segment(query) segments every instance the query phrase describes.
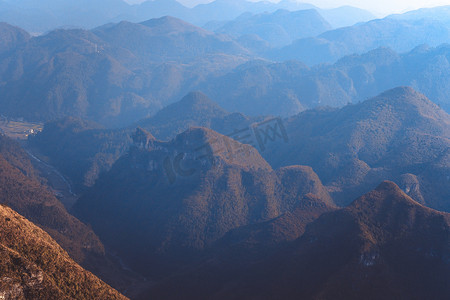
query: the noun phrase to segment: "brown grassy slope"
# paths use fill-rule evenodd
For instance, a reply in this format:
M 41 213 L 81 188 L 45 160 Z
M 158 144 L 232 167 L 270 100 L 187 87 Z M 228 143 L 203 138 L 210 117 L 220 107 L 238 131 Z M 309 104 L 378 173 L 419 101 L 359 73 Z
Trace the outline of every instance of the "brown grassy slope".
M 72 260 L 66 252 L 44 231 L 23 217 L 4 205 L 0 205 L 0 296 L 6 299 L 103 299 L 128 299 L 116 291 L 89 272 L 85 270 Z
M 1 135 L 0 140 L 0 203 L 5 204 L 17 211 L 45 230 L 65 249 L 66 249 L 75 260 L 81 263 L 83 262 L 87 254 L 98 255 L 104 255 L 104 250 L 103 245 L 91 229 L 74 217 L 69 214 L 64 207 L 47 188 L 38 181 L 39 178 L 34 170 L 26 153 L 20 147 L 17 143 Z

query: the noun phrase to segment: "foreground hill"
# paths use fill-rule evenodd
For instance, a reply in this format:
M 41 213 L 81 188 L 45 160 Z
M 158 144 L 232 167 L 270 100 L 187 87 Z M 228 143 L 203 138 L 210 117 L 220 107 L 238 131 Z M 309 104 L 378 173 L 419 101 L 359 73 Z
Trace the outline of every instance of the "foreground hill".
M 141 273 L 155 275 L 170 271 L 195 258 L 206 248 L 230 230 L 241 226 L 272 219 L 295 207 L 305 194 L 313 193 L 331 205 L 332 201 L 316 174 L 308 167 L 287 168 L 274 171 L 253 147 L 236 142 L 213 131 L 201 128 L 192 128 L 169 142 L 160 142 L 148 133 L 140 129 L 134 135 L 134 145 L 129 152 L 117 161 L 109 172 L 100 177 L 93 188 L 78 201 L 74 208 L 77 216 L 89 223 L 107 244 L 119 253 L 120 257 Z
M 0 297 L 5 299 L 128 299 L 81 267 L 44 231 L 8 207 L 0 204 L 0 271 L 2 278 L 0 282 Z
M 427 208 L 414 201 L 391 182 L 384 182 L 374 190 L 356 200 L 347 208 L 325 214 L 308 226 L 304 234 L 273 256 L 247 268 L 240 268 L 230 277 L 223 276 L 220 262 L 210 261 L 192 271 L 168 280 L 150 291 L 149 295 L 157 299 L 190 299 L 194 298 L 225 299 L 328 299 L 447 299 L 450 294 L 447 279 L 450 275 L 450 215 Z M 225 277 L 227 281 L 219 281 Z
M 272 144 L 270 149 L 263 154 L 273 166 L 286 166 L 294 164 L 311 165 L 339 204 L 346 205 L 350 199 L 367 192 L 383 179 L 393 180 L 418 201 L 424 201 L 426 205 L 439 210 L 450 211 L 450 190 L 448 182 L 450 138 L 450 116 L 424 96 L 410 88 L 404 87 L 387 91 L 379 96 L 356 105 L 349 105 L 341 109 L 318 109 L 304 112 L 284 123 L 291 142 Z
M 132 273 L 126 272 L 118 262 L 106 251 L 103 244 L 91 228 L 87 226 L 69 213 L 64 206 L 56 197 L 44 178 L 46 174 L 38 172 L 30 160 L 30 156 L 22 149 L 18 143 L 4 136 L 0 136 L 0 204 L 7 205 L 24 216 L 45 231 L 78 263 L 118 289 L 127 289 L 137 279 Z

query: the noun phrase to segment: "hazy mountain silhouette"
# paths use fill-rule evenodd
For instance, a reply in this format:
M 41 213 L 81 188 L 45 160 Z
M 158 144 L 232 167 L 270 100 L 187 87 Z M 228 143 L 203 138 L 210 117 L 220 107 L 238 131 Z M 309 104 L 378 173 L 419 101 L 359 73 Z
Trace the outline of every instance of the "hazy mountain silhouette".
M 330 23 L 332 27 L 337 28 L 351 26 L 363 22 L 367 22 L 376 18 L 371 12 L 356 7 L 348 6 L 343 6 L 338 8 L 330 9 L 322 9 L 318 10 L 322 17 Z
M 216 35 L 208 31 L 172 17 L 161 17 L 163 18 L 153 19 L 137 24 L 124 21 L 117 24 L 111 24 L 96 28 L 93 32 L 105 41 L 118 48 L 123 48 L 128 50 L 146 62 L 156 62 L 175 61 L 186 62 L 197 59 L 204 55 L 222 54 L 241 55 L 249 55 L 248 51 L 230 38 L 222 35 Z
M 89 1 L 85 0 L 78 1 L 70 0 L 56 1 L 58 0 L 46 0 L 38 2 L 30 0 L 20 0 L 16 1 L 0 2 L 0 20 L 16 25 L 34 33 L 41 33 L 63 27 L 92 28 L 109 22 L 114 18 L 131 8 L 127 3 L 121 0 L 93 0 Z
M 95 276 L 78 265 L 46 232 L 6 206 L 0 203 L 0 271 L 2 275 L 2 280 L 0 284 L 0 296 L 6 299 L 128 299 L 122 295 Z
M 344 56 L 356 53 L 360 54 L 379 47 L 391 47 L 394 51 L 405 52 L 409 51 L 418 45 L 425 44 L 432 46 L 437 46 L 443 43 L 447 43 L 450 38 L 450 27 L 446 24 L 430 19 L 408 20 L 398 20 L 390 18 L 375 20 L 348 27 L 341 28 L 326 32 L 316 37 L 302 39 L 298 40 L 278 51 L 274 51 L 273 58 L 281 60 L 296 59 L 304 62 L 310 65 L 327 62 L 332 63 Z
M 388 18 L 404 20 L 412 20 L 429 19 L 433 19 L 446 24 L 450 26 L 450 6 L 442 6 L 438 7 L 428 8 L 423 8 L 416 10 L 407 12 L 403 14 L 396 14 L 388 16 Z
M 367 11 L 351 7 L 342 7 L 334 9 L 322 10 L 310 4 L 287 0 L 276 3 L 265 1 L 258 2 L 221 0 L 199 5 L 193 8 L 188 8 L 174 0 L 151 0 L 135 5 L 130 5 L 121 0 L 107 1 L 103 0 L 85 1 L 62 0 L 62 1 L 49 0 L 41 1 L 38 5 L 35 1 L 25 0 L 19 1 L 0 1 L 0 20 L 22 27 L 31 32 L 40 33 L 63 27 L 75 27 L 89 29 L 110 22 L 119 22 L 125 20 L 133 22 L 140 22 L 153 18 L 158 18 L 170 15 L 201 26 L 211 21 L 227 21 L 232 20 L 244 13 L 249 12 L 255 14 L 266 12 L 273 12 L 279 9 L 284 9 L 292 11 L 311 9 L 316 9 L 334 26 L 349 26 L 359 22 L 367 21 L 375 17 Z
M 447 96 L 450 91 L 450 72 L 449 74 L 450 48 L 447 44 L 436 48 L 421 46 L 408 53 L 400 54 L 386 48 L 380 48 L 361 55 L 352 55 L 343 58 L 333 65 L 318 66 L 310 68 L 296 61 L 287 61 L 282 63 L 254 62 L 248 63 L 223 76 L 209 80 L 197 88 L 208 94 L 223 107 L 230 111 L 239 111 L 249 115 L 262 115 L 266 114 L 285 115 L 293 115 L 305 109 L 320 106 L 340 107 L 350 103 L 354 103 L 368 99 L 386 90 L 401 86 L 411 86 L 424 94 L 448 112 L 450 112 L 450 103 Z
M 245 35 L 256 35 L 275 47 L 285 46 L 297 39 L 316 36 L 332 28 L 321 16 L 316 10 L 310 10 L 303 10 L 292 12 L 285 10 L 278 10 L 273 13 L 266 13 L 247 16 L 243 15 L 236 19 L 227 23 L 215 31 L 221 33 L 225 33 L 237 37 Z
M 204 297 L 210 299 L 226 299 L 230 297 L 237 299 L 300 299 L 422 299 L 426 298 L 445 299 L 450 292 L 445 280 L 450 274 L 449 258 L 450 250 L 449 246 L 450 218 L 449 214 L 438 212 L 420 205 L 405 194 L 393 182 L 384 182 L 374 190 L 356 200 L 347 208 L 325 214 L 308 226 L 304 235 L 280 250 L 270 258 L 262 260 L 249 267 L 236 266 L 233 276 L 227 275 L 229 261 L 209 261 L 185 273 L 175 277 L 152 289 L 150 294 L 157 299 L 189 299 L 193 297 Z
M 123 0 L 42 0 L 0 0 L 0 299 L 126 299 L 108 284 L 132 298 L 158 299 L 448 299 L 450 271 L 450 45 L 450 7 L 423 9 L 376 20 L 369 12 L 349 6 L 326 10 L 292 0 L 278 1 L 218 0 L 188 8 L 174 0 L 154 0 L 131 6 Z M 29 137 L 17 143 L 4 135 L 19 136 Z

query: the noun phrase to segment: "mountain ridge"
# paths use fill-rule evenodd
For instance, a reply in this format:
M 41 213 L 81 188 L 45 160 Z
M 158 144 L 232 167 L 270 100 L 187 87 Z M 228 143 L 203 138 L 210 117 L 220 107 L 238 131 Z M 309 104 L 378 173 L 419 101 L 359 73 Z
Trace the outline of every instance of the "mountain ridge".
M 444 300 L 449 291 L 444 279 L 450 272 L 449 258 L 450 215 L 427 208 L 417 203 L 408 196 L 393 182 L 385 181 L 374 190 L 355 200 L 349 207 L 325 213 L 308 225 L 304 234 L 269 257 L 259 261 L 249 267 L 236 266 L 234 273 L 229 274 L 229 261 L 210 261 L 179 274 L 152 288 L 142 295 L 142 299 L 151 294 L 159 299 L 175 299 L 180 296 L 188 298 L 196 294 L 211 299 L 226 299 L 232 295 L 236 299 L 243 299 L 264 297 L 269 298 L 297 299 L 301 298 L 314 299 L 359 299 L 363 298 L 406 299 L 429 297 Z
M 192 127 L 169 142 L 154 141 L 141 143 L 139 139 L 126 155 L 122 156 L 114 165 L 111 170 L 99 178 L 93 188 L 78 201 L 74 208 L 77 216 L 89 223 L 108 245 L 127 258 L 129 263 L 140 272 L 149 272 L 139 261 L 151 262 L 162 272 L 175 269 L 197 258 L 203 250 L 231 229 L 275 217 L 295 206 L 305 194 L 314 193 L 332 202 L 330 197 L 311 168 L 301 167 L 282 170 L 277 174 L 252 146 L 242 144 L 208 129 Z M 119 241 L 111 235 L 111 227 L 120 224 L 121 236 L 128 241 Z M 130 244 L 137 246 L 133 248 L 123 247 Z M 109 203 L 105 211 L 105 200 Z

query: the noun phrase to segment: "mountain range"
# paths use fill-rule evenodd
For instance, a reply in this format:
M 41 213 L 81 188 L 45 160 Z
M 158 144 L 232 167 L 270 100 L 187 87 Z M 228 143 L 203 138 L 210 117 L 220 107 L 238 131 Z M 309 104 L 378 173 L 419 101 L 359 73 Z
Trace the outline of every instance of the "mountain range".
M 318 109 L 306 111 L 284 122 L 290 143 L 277 142 L 269 144 L 263 155 L 274 167 L 288 166 L 294 164 L 309 165 L 315 170 L 330 192 L 338 205 L 348 205 L 351 200 L 375 187 L 380 181 L 388 179 L 394 181 L 415 199 L 430 207 L 444 211 L 450 211 L 449 201 L 450 192 L 448 179 L 450 139 L 450 116 L 423 95 L 408 87 L 400 87 L 358 104 L 350 105 L 340 109 Z
M 0 24 L 1 35 L 13 36 L 0 52 L 0 90 L 3 95 L 0 104 L 3 113 L 11 117 L 23 117 L 29 120 L 50 120 L 67 116 L 80 117 L 112 126 L 121 126 L 129 124 L 156 112 L 181 93 L 177 100 L 189 92 L 194 84 L 206 76 L 221 75 L 249 58 L 249 51 L 240 46 L 229 37 L 219 36 L 170 17 L 166 17 L 138 24 L 124 22 L 99 28 L 93 31 L 73 30 L 58 30 L 45 35 L 28 39 L 20 29 L 4 24 Z M 123 43 L 123 37 L 129 41 Z
M 379 47 L 388 47 L 398 52 L 405 52 L 410 51 L 419 45 L 426 44 L 433 47 L 446 43 L 450 40 L 450 26 L 445 22 L 441 22 L 433 18 L 415 19 L 388 18 L 374 20 L 364 23 L 360 23 L 353 26 L 340 28 L 325 32 L 315 37 L 306 38 L 297 40 L 281 49 L 273 52 L 272 58 L 279 60 L 287 60 L 296 59 L 311 65 L 323 63 L 333 63 L 341 57 L 352 54 L 361 54 Z
M 236 18 L 245 12 L 254 13 L 273 12 L 279 9 L 286 9 L 292 11 L 307 9 L 316 9 L 335 26 L 348 26 L 360 22 L 367 21 L 374 18 L 372 14 L 366 11 L 352 7 L 345 7 L 333 9 L 322 10 L 312 5 L 289 0 L 284 0 L 278 3 L 273 3 L 265 1 L 260 2 L 219 0 L 189 8 L 174 0 L 156 0 L 146 1 L 137 5 L 131 5 L 121 0 L 107 1 L 103 0 L 87 1 L 82 2 L 70 0 L 57 1 L 53 0 L 45 0 L 38 5 L 34 1 L 26 0 L 15 1 L 9 0 L 2 0 L 0 4 L 0 20 L 23 28 L 34 33 L 42 33 L 59 28 L 75 27 L 79 28 L 90 29 L 107 23 L 123 21 L 141 22 L 153 18 L 160 18 L 168 15 L 183 19 L 196 25 L 201 26 L 211 21 L 228 21 Z
M 360 55 L 354 54 L 343 58 L 334 64 L 310 67 L 298 61 L 273 62 L 267 59 L 269 44 L 257 37 L 245 36 L 236 37 L 208 31 L 172 17 L 164 17 L 140 23 L 121 22 L 105 25 L 92 30 L 58 30 L 42 36 L 32 37 L 22 30 L 4 23 L 0 24 L 0 35 L 5 37 L 0 44 L 0 108 L 5 116 L 43 122 L 69 116 L 94 121 L 108 127 L 123 127 L 150 116 L 194 90 L 199 90 L 213 98 L 226 110 L 251 115 L 273 115 L 290 116 L 307 109 L 325 105 L 340 107 L 350 102 L 361 101 L 394 87 L 404 85 L 412 86 L 448 111 L 448 44 L 435 47 L 420 46 L 402 55 L 383 47 Z M 397 20 L 387 18 L 323 33 L 319 38 L 329 37 L 334 41 L 350 45 L 338 49 L 353 49 L 337 54 L 332 61 L 346 54 L 364 52 L 380 45 L 391 46 L 395 49 L 406 49 L 427 41 L 433 45 L 447 40 L 445 25 L 439 25 L 436 34 L 422 34 L 426 32 L 435 32 L 428 26 L 434 26 L 430 20 Z M 312 11 L 288 12 L 279 11 L 268 15 L 276 26 L 286 24 L 286 32 L 296 27 L 286 21 L 292 16 L 310 14 L 322 24 L 323 20 Z M 379 35 L 369 35 L 374 43 L 364 42 L 364 47 L 351 46 L 352 41 L 360 41 L 361 30 L 378 31 Z M 405 35 L 407 46 L 398 47 L 390 42 L 401 42 L 400 33 L 412 26 L 418 26 L 414 32 L 418 39 L 411 35 Z M 316 58 L 320 58 L 320 51 L 314 46 L 310 52 Z M 258 16 L 247 18 L 259 26 Z M 275 17 L 279 14 L 286 17 Z
M 413 200 L 392 182 L 383 182 L 377 188 L 354 201 L 346 208 L 326 213 L 308 225 L 304 234 L 267 257 L 252 264 L 241 264 L 237 255 L 232 256 L 235 260 L 226 259 L 219 253 L 181 273 L 155 286 L 143 295 L 142 299 L 149 295 L 157 299 L 190 299 L 194 297 L 213 299 L 273 299 L 281 298 L 290 299 L 445 299 L 450 292 L 446 282 L 450 272 L 449 255 L 450 215 L 424 207 Z M 240 250 L 239 254 L 244 255 L 247 250 Z
M 273 170 L 253 147 L 242 144 L 208 129 L 198 127 L 189 129 L 168 142 L 157 141 L 152 135 L 139 128 L 133 136 L 134 143 L 129 152 L 118 160 L 107 173 L 101 175 L 93 187 L 79 199 L 74 208 L 76 215 L 89 224 L 107 245 L 119 253 L 128 264 L 143 274 L 156 276 L 179 268 L 183 265 L 199 257 L 204 250 L 230 230 L 238 227 L 272 219 L 296 207 L 305 195 L 311 193 L 318 196 L 331 207 L 334 203 L 314 172 L 310 167 L 295 166 Z
M 449 211 L 447 200 L 450 195 L 447 186 L 449 135 L 449 115 L 423 95 L 410 88 L 396 88 L 364 102 L 348 105 L 341 109 L 323 108 L 308 110 L 283 121 L 288 141 L 274 139 L 264 149 L 258 147 L 265 159 L 275 168 L 299 164 L 313 166 L 339 205 L 346 205 L 348 201 L 375 187 L 378 182 L 386 179 L 393 180 L 417 201 L 437 209 Z M 116 160 L 125 153 L 130 143 L 131 130 L 82 130 L 79 125 L 63 125 L 65 121 L 47 125 L 43 132 L 30 141 L 79 186 L 91 186 L 102 171 L 108 171 Z M 251 128 L 268 120 L 275 124 L 270 117 L 251 118 L 238 114 L 230 114 L 201 93 L 191 93 L 179 102 L 169 106 L 153 117 L 142 121 L 138 125 L 154 133 L 157 139 L 169 140 L 192 126 L 204 126 L 241 141 L 258 146 Z M 57 145 L 56 149 L 45 145 Z M 62 130 L 53 130 L 54 125 Z M 73 126 L 78 129 L 63 129 Z M 93 145 L 88 148 L 79 145 Z M 239 136 L 235 132 L 243 131 Z
M 426 8 L 376 19 L 370 12 L 348 6 L 325 10 L 299 1 L 217 0 L 187 8 L 176 0 L 42 0 L 0 0 L 0 299 L 268 299 L 352 299 L 397 300 L 450 299 L 450 63 L 450 7 Z
M 273 47 L 281 47 L 292 43 L 293 40 L 309 37 L 313 37 L 331 29 L 331 26 L 315 9 L 303 10 L 292 12 L 285 10 L 278 10 L 273 13 L 264 13 L 255 15 L 245 14 L 232 21 L 226 23 L 222 26 L 216 29 L 215 32 L 228 34 L 237 37 L 249 35 L 255 35 L 267 42 Z
M 400 86 L 410 86 L 421 92 L 448 112 L 450 112 L 450 103 L 448 98 L 450 78 L 448 71 L 450 56 L 450 48 L 447 44 L 434 48 L 422 45 L 407 53 L 400 54 L 388 48 L 379 48 L 360 55 L 354 54 L 343 58 L 331 65 L 321 65 L 310 67 L 297 61 L 288 61 L 280 63 L 275 63 L 259 60 L 243 64 L 227 74 L 211 79 L 200 85 L 197 89 L 202 91 L 216 101 L 223 107 L 230 111 L 237 111 L 250 115 L 273 115 L 290 116 L 309 108 L 324 106 L 341 107 L 349 103 L 355 103 L 363 101 L 387 90 Z

